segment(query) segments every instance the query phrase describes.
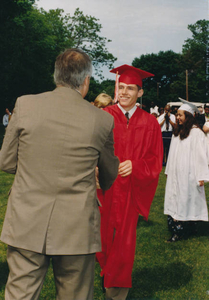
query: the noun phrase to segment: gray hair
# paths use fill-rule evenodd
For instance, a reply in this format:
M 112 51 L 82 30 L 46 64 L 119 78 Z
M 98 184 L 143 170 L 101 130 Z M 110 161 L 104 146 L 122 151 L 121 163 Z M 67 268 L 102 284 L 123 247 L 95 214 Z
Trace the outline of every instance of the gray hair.
M 77 89 L 83 84 L 85 79 L 87 76 L 91 77 L 92 73 L 92 66 L 90 57 L 84 52 L 82 50 L 71 48 L 73 49 L 68 49 L 66 50 L 57 57 L 55 64 L 54 79 L 55 83 L 57 86 L 59 85 L 72 88 Z

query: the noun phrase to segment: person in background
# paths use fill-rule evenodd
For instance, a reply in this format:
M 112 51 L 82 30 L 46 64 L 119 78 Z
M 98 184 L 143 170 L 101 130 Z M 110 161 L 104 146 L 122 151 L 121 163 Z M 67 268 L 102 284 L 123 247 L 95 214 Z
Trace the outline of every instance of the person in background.
M 164 113 L 163 114 L 159 116 L 158 121 L 160 125 L 162 134 L 163 144 L 164 151 L 163 160 L 163 166 L 165 166 L 167 161 L 169 152 L 170 144 L 174 126 L 175 126 L 176 118 L 173 114 L 170 113 L 170 106 L 168 105 L 166 105 L 164 109 Z
M 203 126 L 203 131 L 205 134 L 207 142 L 208 150 L 208 154 L 209 152 L 209 121 L 206 121 Z M 209 166 L 209 162 L 208 160 L 208 164 Z
M 170 113 L 171 113 L 176 116 L 178 109 L 178 107 L 174 106 L 172 106 L 171 109 Z
M 95 99 L 93 103 L 94 105 L 95 106 L 102 109 L 110 105 L 113 105 L 113 101 L 111 97 L 110 95 L 109 97 L 109 95 L 105 93 L 102 93 L 98 95 Z
M 158 112 L 157 120 L 158 120 L 160 116 L 164 113 L 164 108 L 162 107 L 161 106 L 158 110 L 159 114 Z
M 164 113 L 164 109 L 165 108 L 161 107 L 158 109 L 159 115 L 158 117 Z
M 101 275 L 103 277 L 106 299 L 126 299 L 129 289 L 132 285 L 132 281 L 131 277 L 135 253 L 136 237 L 136 230 L 139 213 L 147 220 L 150 208 L 158 182 L 159 174 L 162 167 L 162 157 L 163 151 L 160 127 L 156 119 L 148 113 L 136 106 L 137 99 L 143 95 L 142 83 L 142 79 L 155 75 L 128 65 L 124 65 L 110 71 L 120 75 L 119 81 L 118 98 L 118 104 L 103 109 L 114 117 L 115 125 L 114 131 L 115 153 L 119 158 L 120 162 L 119 169 L 119 174 L 114 184 L 109 190 L 104 192 L 104 197 L 102 198 L 101 219 L 102 252 L 96 254 L 102 270 Z
M 113 100 L 110 95 L 109 95 L 105 93 L 101 93 L 95 98 L 94 102 L 90 103 L 102 110 L 106 107 L 112 105 L 113 105 Z M 97 194 L 99 198 L 103 197 L 103 193 L 99 184 L 98 167 L 96 167 L 96 180 Z
M 154 112 L 150 114 L 153 115 L 157 120 L 158 115 Z
M 207 104 L 206 103 L 204 107 L 205 115 L 205 120 L 206 122 L 209 121 L 209 105 Z
M 199 126 L 200 126 L 200 127 L 202 130 L 205 123 L 206 123 L 205 121 L 205 117 L 204 110 L 202 106 L 199 106 L 198 109 L 198 113 L 195 113 L 195 117 L 197 121 Z
M 10 122 L 13 112 L 13 110 L 12 110 L 9 116 L 9 122 Z
M 102 189 L 106 190 L 110 187 L 117 176 L 119 163 L 118 158 L 114 156 L 113 135 L 114 119 L 109 114 L 96 108 L 84 99 L 88 91 L 92 69 L 91 61 L 88 55 L 79 49 L 67 49 L 56 58 L 54 77 L 57 88 L 53 91 L 35 95 L 26 95 L 17 99 L 13 115 L 7 129 L 0 154 L 0 169 L 6 172 L 16 174 L 10 194 L 5 218 L 1 235 L 1 240 L 8 245 L 7 258 L 10 271 L 5 291 L 5 300 L 18 299 L 35 300 L 39 297 L 48 267 L 52 261 L 56 289 L 56 299 L 93 300 L 95 253 L 101 250 L 100 229 L 100 216 L 96 192 L 95 170 L 97 165 L 99 172 L 99 181 Z
M 208 154 L 209 152 L 209 118 L 207 118 L 206 119 L 205 114 L 206 113 L 202 112 L 201 116 L 205 117 L 204 118 L 203 122 L 204 121 L 202 128 L 202 129 L 205 134 L 207 142 L 208 150 Z M 206 112 L 207 110 L 209 114 L 209 109 L 205 106 L 206 108 Z M 208 164 L 209 166 L 209 161 Z
M 205 196 L 204 185 L 204 181 L 209 181 L 208 156 L 206 141 L 204 134 L 200 128 L 193 114 L 198 111 L 197 107 L 189 102 L 182 99 L 183 104 L 181 106 L 178 110 L 177 119 L 177 125 L 174 130 L 174 134 L 172 138 L 170 150 L 165 172 L 167 179 L 165 193 L 164 214 L 168 216 L 168 226 L 172 235 L 168 242 L 175 242 L 188 235 L 196 232 L 196 221 L 208 221 L 208 210 Z
M 5 113 L 3 117 L 3 118 L 2 122 L 5 128 L 6 129 L 8 125 L 10 116 L 11 114 L 8 108 L 6 108 Z
M 156 106 L 152 100 L 150 110 L 150 114 L 154 114 L 153 113 L 157 114 L 158 117 L 159 113 L 159 109 L 157 105 Z

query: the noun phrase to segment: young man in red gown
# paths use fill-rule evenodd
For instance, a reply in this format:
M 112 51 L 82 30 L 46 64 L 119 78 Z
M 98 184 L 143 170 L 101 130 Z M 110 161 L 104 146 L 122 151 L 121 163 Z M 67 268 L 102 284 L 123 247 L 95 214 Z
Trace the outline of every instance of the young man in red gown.
M 129 290 L 132 286 L 132 281 L 131 277 L 134 260 L 136 240 L 136 230 L 139 213 L 147 220 L 152 201 L 154 197 L 158 182 L 159 175 L 162 165 L 162 158 L 163 152 L 162 139 L 160 127 L 155 117 L 136 106 L 137 99 L 143 95 L 142 83 L 142 79 L 149 77 L 154 75 L 126 64 L 111 71 L 120 75 L 118 87 L 118 103 L 104 109 L 114 117 L 115 126 L 114 130 L 115 152 L 120 161 L 118 177 L 110 189 L 104 192 L 100 200 L 102 201 L 101 215 L 102 252 L 96 254 L 102 270 L 101 276 L 104 276 L 104 285 L 106 292 L 106 299 L 126 299 Z

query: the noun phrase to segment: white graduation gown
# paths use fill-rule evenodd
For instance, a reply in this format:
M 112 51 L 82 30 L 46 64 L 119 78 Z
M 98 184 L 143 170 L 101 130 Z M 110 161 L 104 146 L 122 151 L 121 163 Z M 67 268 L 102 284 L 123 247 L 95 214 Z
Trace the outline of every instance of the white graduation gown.
M 171 146 L 170 147 L 168 160 L 165 172 L 167 178 L 165 194 L 164 213 L 171 216 L 175 219 L 180 221 L 197 220 L 208 221 L 208 210 L 205 195 L 204 186 L 199 186 L 199 181 L 203 180 L 208 182 L 209 180 L 208 155 L 205 135 L 199 128 L 193 127 L 190 132 L 189 136 L 185 140 L 180 140 L 179 136 L 172 136 Z

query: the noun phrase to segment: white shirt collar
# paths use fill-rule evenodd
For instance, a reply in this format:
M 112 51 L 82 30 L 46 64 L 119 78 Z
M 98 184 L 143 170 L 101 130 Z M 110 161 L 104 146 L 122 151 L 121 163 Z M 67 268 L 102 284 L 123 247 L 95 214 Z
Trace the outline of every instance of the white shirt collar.
M 128 111 L 129 115 L 129 119 L 130 119 L 136 110 L 137 108 L 136 104 L 132 109 Z M 118 106 L 125 116 L 126 111 L 127 112 L 118 102 L 117 104 Z

